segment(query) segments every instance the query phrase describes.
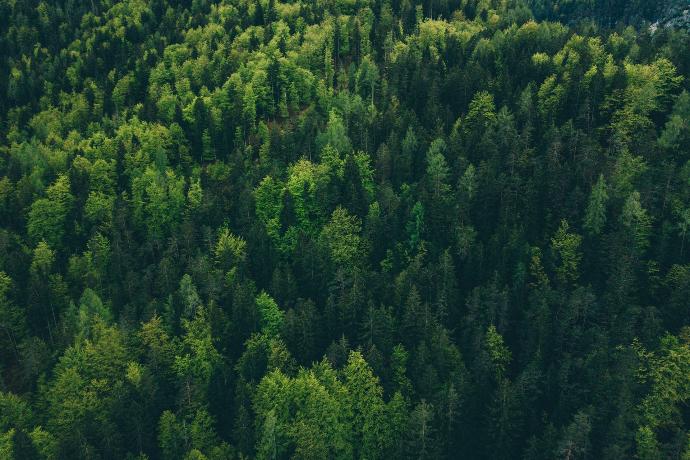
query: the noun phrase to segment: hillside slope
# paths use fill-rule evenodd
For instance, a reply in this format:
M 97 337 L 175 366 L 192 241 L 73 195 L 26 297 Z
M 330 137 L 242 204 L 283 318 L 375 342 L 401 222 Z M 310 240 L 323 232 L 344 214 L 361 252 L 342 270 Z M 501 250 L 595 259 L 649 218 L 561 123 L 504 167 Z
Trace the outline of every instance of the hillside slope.
M 659 13 L 657 1 L 399 0 L 24 0 L 0 0 L 0 459 L 187 459 L 689 459 L 690 447 L 690 41 L 681 2 Z

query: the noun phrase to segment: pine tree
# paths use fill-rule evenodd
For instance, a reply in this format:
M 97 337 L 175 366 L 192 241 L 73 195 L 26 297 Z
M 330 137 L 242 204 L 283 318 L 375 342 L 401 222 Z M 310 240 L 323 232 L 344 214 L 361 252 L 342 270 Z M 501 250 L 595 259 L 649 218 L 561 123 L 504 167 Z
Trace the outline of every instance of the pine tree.
M 607 185 L 603 175 L 601 174 L 591 193 L 585 216 L 584 227 L 591 235 L 599 235 L 607 222 L 606 209 L 608 198 L 607 189 Z

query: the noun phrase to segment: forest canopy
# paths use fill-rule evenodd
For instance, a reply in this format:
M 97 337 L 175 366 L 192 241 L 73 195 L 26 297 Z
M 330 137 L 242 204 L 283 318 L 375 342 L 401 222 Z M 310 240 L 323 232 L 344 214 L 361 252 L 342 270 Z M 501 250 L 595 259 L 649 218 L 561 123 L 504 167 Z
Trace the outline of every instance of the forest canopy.
M 690 3 L 686 0 L 151 0 L 0 0 L 0 458 L 9 460 L 454 459 L 690 459 Z

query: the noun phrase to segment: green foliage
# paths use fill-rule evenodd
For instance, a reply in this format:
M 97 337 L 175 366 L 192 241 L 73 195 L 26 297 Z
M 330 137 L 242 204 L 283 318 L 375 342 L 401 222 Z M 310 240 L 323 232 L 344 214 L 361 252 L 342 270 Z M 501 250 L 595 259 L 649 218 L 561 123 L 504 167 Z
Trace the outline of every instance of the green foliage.
M 227 270 L 244 262 L 246 258 L 246 240 L 231 233 L 227 227 L 222 227 L 219 232 L 214 252 L 215 261 L 222 269 Z
M 15 431 L 16 430 L 12 429 L 0 435 L 0 454 L 4 458 L 10 459 L 14 458 L 15 453 L 14 442 Z
M 310 161 L 303 159 L 292 165 L 289 169 L 289 176 L 285 188 L 285 192 L 290 194 L 294 203 L 294 212 L 297 219 L 297 223 L 300 229 L 308 233 L 312 234 L 322 217 L 322 204 L 318 202 L 318 192 L 321 187 L 324 176 L 323 171 L 320 165 L 315 164 Z
M 134 204 L 134 216 L 139 222 L 143 222 L 152 238 L 162 238 L 169 234 L 175 226 L 179 223 L 185 203 L 184 186 L 184 178 L 179 178 L 172 170 L 168 169 L 163 173 L 149 166 L 141 176 L 134 179 L 132 183 L 132 189 Z
M 292 451 L 301 458 L 318 458 L 322 456 L 332 456 L 336 458 L 345 458 L 352 455 L 352 447 L 347 438 L 349 430 L 347 414 L 344 404 L 345 389 L 328 364 L 322 363 L 317 370 L 302 371 L 294 378 L 289 378 L 279 371 L 275 371 L 267 375 L 258 386 L 254 402 L 261 435 L 258 451 L 268 453 L 277 452 L 277 457 L 283 456 L 285 452 Z M 265 428 L 267 421 L 270 429 Z
M 282 327 L 284 314 L 278 307 L 275 301 L 267 293 L 262 291 L 256 299 L 256 302 L 260 317 L 262 332 L 270 337 L 274 337 L 278 335 Z
M 200 308 L 202 308 L 202 303 L 195 285 L 192 280 L 191 276 L 185 274 L 180 281 L 179 292 L 183 307 L 182 316 L 187 319 L 191 319 L 194 318 Z
M 449 170 L 444 156 L 444 152 L 446 148 L 445 142 L 440 139 L 436 139 L 431 145 L 427 153 L 427 168 L 426 173 L 430 183 L 434 198 L 439 200 L 450 191 L 450 187 L 447 182 L 449 175 Z
M 46 189 L 46 198 L 42 198 L 33 202 L 29 211 L 27 227 L 28 234 L 34 242 L 44 240 L 54 247 L 60 247 L 64 236 L 68 228 L 67 219 L 72 207 L 74 199 L 70 192 L 70 182 L 68 176 L 62 175 Z
M 485 91 L 476 93 L 469 105 L 468 113 L 464 121 L 465 131 L 469 133 L 486 130 L 496 118 L 496 109 L 493 95 Z
M 31 422 L 32 416 L 31 410 L 27 403 L 18 396 L 11 393 L 0 393 L 0 424 L 0 431 L 6 432 L 14 428 L 23 429 L 29 426 Z
M 538 91 L 538 107 L 540 115 L 545 122 L 550 120 L 554 120 L 558 116 L 562 106 L 566 90 L 562 85 L 558 83 L 556 75 L 551 75 L 542 83 Z
M 187 192 L 187 204 L 189 211 L 193 213 L 198 210 L 201 205 L 203 201 L 203 191 L 200 180 L 198 178 L 190 183 L 189 188 Z
M 651 429 L 655 429 L 672 422 L 679 409 L 678 404 L 684 404 L 690 397 L 690 354 L 690 346 L 686 335 L 681 339 L 667 334 L 661 341 L 661 347 L 658 353 L 649 353 L 637 343 L 635 347 L 643 365 L 640 371 L 640 377 L 651 385 L 651 390 L 641 403 L 640 408 L 644 423 Z
M 164 459 L 175 459 L 179 458 L 190 459 L 218 459 L 231 458 L 232 452 L 228 445 L 219 441 L 215 429 L 215 422 L 210 414 L 206 410 L 200 409 L 187 417 L 178 417 L 170 411 L 163 412 L 158 423 L 159 433 L 159 442 Z
M 18 459 L 414 459 L 688 458 L 688 340 L 690 284 L 690 39 L 683 2 L 563 0 L 317 1 L 292 0 L 27 2 L 0 0 L 0 456 Z
M 424 207 L 420 202 L 416 202 L 411 211 L 410 219 L 406 226 L 406 230 L 409 236 L 409 243 L 410 249 L 414 252 L 418 247 L 423 235 L 424 229 Z
M 579 267 L 582 257 L 580 248 L 582 236 L 569 232 L 569 225 L 566 220 L 562 220 L 559 228 L 551 240 L 551 248 L 558 260 L 555 271 L 558 278 L 565 283 L 578 281 L 579 273 Z
M 485 338 L 487 350 L 490 359 L 495 369 L 495 371 L 500 378 L 505 374 L 507 367 L 511 360 L 511 354 L 507 347 L 505 346 L 503 338 L 496 330 L 495 326 L 491 325 L 487 330 Z
M 676 152 L 687 155 L 688 153 L 688 145 L 690 145 L 690 129 L 688 121 L 690 118 L 690 92 L 684 91 L 676 100 L 673 110 L 666 123 L 659 139 L 660 146 L 666 149 L 670 152 Z
M 410 380 L 406 374 L 407 370 L 407 363 L 409 355 L 402 344 L 398 344 L 393 349 L 391 357 L 391 366 L 393 373 L 393 377 L 392 379 L 395 386 L 400 395 L 408 397 L 410 396 L 412 389 Z
M 93 332 L 93 328 L 103 323 L 108 324 L 112 322 L 112 315 L 110 311 L 102 302 L 98 295 L 88 287 L 83 293 L 80 299 L 76 327 L 78 339 L 91 337 Z
M 383 393 L 378 380 L 373 373 L 361 354 L 353 351 L 349 356 L 347 364 L 343 371 L 345 387 L 348 393 L 348 402 L 352 416 L 351 424 L 354 432 L 353 446 L 356 455 L 362 458 L 378 458 L 385 449 L 386 443 L 390 441 L 386 428 L 385 405 L 382 397 Z
M 256 203 L 256 212 L 257 216 L 265 226 L 268 234 L 275 239 L 279 238 L 280 215 L 282 208 L 282 185 L 276 181 L 270 176 L 266 176 L 254 191 L 254 195 Z
M 201 305 L 197 308 L 193 318 L 181 320 L 184 333 L 181 344 L 181 352 L 175 358 L 173 367 L 182 384 L 181 390 L 186 406 L 191 407 L 197 407 L 203 404 L 212 376 L 222 361 L 222 357 L 215 347 L 211 333 L 211 328 L 205 308 Z
M 44 430 L 41 426 L 38 426 L 33 429 L 29 435 L 35 449 L 42 458 L 48 460 L 53 460 L 58 458 L 58 443 L 55 437 L 50 433 Z
M 49 405 L 47 429 L 59 439 L 60 456 L 84 457 L 95 451 L 102 451 L 117 440 L 118 433 L 114 409 L 124 403 L 128 397 L 124 379 L 127 360 L 127 350 L 121 332 L 116 328 L 107 326 L 97 319 L 94 325 L 91 339 L 82 340 L 66 350 L 56 366 L 53 377 L 45 390 L 44 396 Z
M 5 352 L 3 353 L 4 359 L 9 359 L 9 354 L 17 351 L 18 342 L 23 339 L 27 332 L 26 315 L 8 296 L 12 287 L 12 279 L 4 272 L 0 272 L 0 327 L 4 332 L 4 336 L 0 341 Z
M 652 430 L 647 426 L 643 426 L 638 429 L 635 437 L 637 448 L 637 458 L 641 460 L 657 460 L 662 458 L 662 457 L 656 437 Z
M 361 228 L 361 223 L 360 219 L 349 214 L 345 209 L 338 207 L 333 213 L 330 220 L 323 228 L 321 235 L 324 244 L 333 262 L 338 266 L 346 268 L 360 266 L 365 262 L 366 256 L 366 250 L 365 243 L 360 236 Z
M 637 248 L 644 249 L 649 245 L 648 239 L 650 235 L 651 220 L 646 211 L 642 206 L 640 202 L 640 196 L 639 192 L 632 192 L 623 205 L 621 216 L 621 223 L 631 237 L 633 242 Z
M 600 234 L 606 223 L 607 219 L 606 210 L 608 198 L 607 189 L 607 185 L 603 175 L 600 175 L 599 179 L 592 189 L 586 211 L 585 215 L 584 226 L 591 234 L 596 235 Z
M 646 170 L 647 166 L 644 160 L 641 156 L 634 156 L 626 149 L 618 157 L 615 164 L 612 179 L 613 189 L 617 195 L 622 197 L 634 191 L 635 183 Z
M 320 151 L 327 146 L 330 146 L 341 154 L 348 154 L 351 150 L 351 143 L 341 117 L 335 112 L 335 111 L 331 111 L 328 120 L 325 131 L 316 138 L 317 147 Z
M 258 384 L 254 405 L 258 418 L 261 422 L 257 450 L 261 458 L 278 458 L 291 448 L 301 457 L 310 458 L 319 455 L 332 455 L 336 458 L 344 458 L 354 455 L 364 458 L 380 458 L 394 440 L 391 436 L 394 425 L 386 416 L 396 414 L 397 402 L 388 407 L 383 399 L 383 391 L 377 379 L 360 353 L 352 352 L 341 375 L 335 372 L 327 362 L 318 363 L 310 370 L 302 370 L 293 379 L 278 371 L 269 374 Z

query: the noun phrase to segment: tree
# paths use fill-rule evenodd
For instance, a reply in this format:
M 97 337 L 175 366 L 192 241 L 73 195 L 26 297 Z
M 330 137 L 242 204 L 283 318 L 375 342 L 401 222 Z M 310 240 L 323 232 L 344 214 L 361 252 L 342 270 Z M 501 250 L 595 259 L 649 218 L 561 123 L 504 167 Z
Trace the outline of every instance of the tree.
M 635 439 L 637 447 L 637 457 L 641 460 L 658 460 L 662 458 L 662 455 L 655 435 L 649 427 L 644 426 L 639 428 L 636 434 Z
M 132 189 L 134 205 L 134 214 L 137 220 L 145 225 L 151 237 L 155 239 L 166 237 L 179 222 L 185 205 L 184 184 L 184 178 L 180 178 L 169 168 L 163 173 L 149 166 L 140 177 L 135 178 L 132 182 Z
M 316 139 L 317 150 L 322 151 L 324 147 L 329 145 L 335 149 L 340 155 L 344 155 L 350 153 L 352 149 L 351 142 L 347 135 L 347 131 L 341 117 L 334 111 L 329 112 L 329 117 L 325 131 L 319 134 Z
M 659 138 L 659 143 L 666 151 L 671 152 L 675 155 L 683 152 L 688 153 L 687 147 L 690 143 L 690 130 L 687 121 L 690 116 L 690 92 L 684 90 L 674 104 L 673 110 Z
M 328 90 L 332 90 L 334 86 L 334 77 L 335 73 L 333 61 L 333 54 L 332 47 L 329 42 L 326 46 L 324 50 L 324 79 L 326 86 Z
M 186 319 L 191 319 L 195 317 L 198 309 L 203 308 L 201 299 L 191 277 L 186 273 L 182 278 L 179 285 L 179 292 L 182 308 L 181 316 Z
M 591 192 L 588 205 L 586 211 L 584 223 L 584 228 L 588 230 L 592 235 L 596 235 L 600 234 L 607 220 L 606 209 L 608 198 L 606 182 L 602 173 L 593 188 Z
M 8 393 L 0 392 L 0 408 L 2 409 L 0 417 L 0 432 L 6 432 L 12 429 L 24 430 L 29 428 L 32 421 L 33 415 L 28 403 L 18 396 L 12 393 Z
M 495 372 L 498 379 L 502 379 L 506 373 L 507 367 L 511 360 L 511 354 L 507 347 L 505 346 L 503 338 L 496 330 L 495 326 L 491 325 L 487 330 L 485 337 L 487 351 Z
M 188 410 L 196 409 L 203 405 L 206 399 L 209 386 L 213 375 L 222 362 L 222 357 L 215 347 L 205 306 L 199 306 L 196 310 L 194 317 L 190 319 L 182 319 L 182 325 L 184 332 L 181 353 L 175 356 L 174 368 L 180 381 L 180 391 L 184 406 Z
M 660 58 L 647 65 L 628 63 L 624 66 L 628 84 L 625 89 L 624 100 L 624 106 L 614 114 L 613 127 L 614 133 L 622 142 L 629 143 L 632 139 L 633 133 L 645 132 L 653 125 L 649 117 L 653 112 L 664 109 L 671 99 L 671 95 L 682 81 L 683 77 L 676 75 L 676 68 L 667 58 Z
M 504 342 L 503 337 L 492 324 L 487 330 L 484 339 L 484 350 L 487 354 L 489 368 L 491 375 L 488 382 L 493 390 L 488 401 L 489 407 L 485 420 L 488 425 L 486 429 L 490 447 L 487 452 L 498 458 L 509 458 L 513 447 L 516 434 L 518 412 L 517 414 L 515 388 L 507 377 L 508 367 L 512 359 L 512 354 Z
M 78 343 L 83 339 L 87 339 L 92 337 L 95 330 L 100 324 L 108 324 L 112 323 L 112 314 L 109 308 L 105 306 L 98 295 L 92 290 L 88 288 L 84 290 L 80 300 L 76 320 L 76 339 Z
M 649 243 L 648 240 L 650 232 L 651 220 L 646 211 L 642 206 L 640 202 L 640 193 L 635 191 L 629 195 L 624 204 L 620 219 L 621 223 L 630 237 L 635 248 L 639 250 L 645 250 Z
M 163 412 L 158 423 L 159 431 L 159 443 L 165 459 L 213 459 L 228 458 L 233 453 L 228 445 L 219 441 L 215 428 L 215 420 L 205 409 L 200 409 L 190 415 L 179 417 L 170 411 Z
M 411 397 L 412 385 L 410 380 L 406 374 L 407 372 L 407 367 L 408 353 L 402 344 L 399 344 L 394 347 L 391 357 L 392 381 L 395 391 L 399 393 L 402 397 Z
M 282 328 L 284 315 L 283 311 L 279 309 L 276 303 L 266 292 L 262 291 L 256 299 L 257 307 L 261 318 L 260 321 L 263 333 L 268 335 L 270 337 L 274 337 L 278 336 Z
M 569 283 L 577 281 L 579 274 L 579 266 L 582 256 L 580 249 L 582 236 L 569 232 L 569 225 L 566 220 L 562 220 L 559 228 L 554 236 L 551 240 L 551 248 L 558 260 L 558 264 L 555 270 L 559 280 L 564 283 Z
M 383 392 L 378 380 L 374 375 L 360 352 L 351 352 L 346 366 L 343 371 L 344 375 L 344 383 L 348 393 L 348 403 L 353 417 L 351 423 L 354 430 L 353 448 L 355 456 L 363 458 L 381 458 L 387 441 L 390 439 L 386 429 L 385 406 L 382 396 Z
M 84 205 L 84 213 L 87 221 L 96 228 L 110 229 L 115 202 L 115 198 L 116 197 L 99 192 L 91 191 Z
M 288 179 L 285 185 L 285 191 L 290 194 L 294 202 L 294 211 L 298 226 L 292 231 L 300 231 L 310 235 L 314 235 L 324 216 L 324 203 L 319 199 L 327 178 L 325 174 L 324 168 L 307 160 L 303 159 L 290 166 Z M 288 233 L 291 238 L 288 242 L 293 248 L 296 235 Z
M 563 85 L 559 83 L 556 75 L 551 75 L 543 82 L 538 91 L 537 100 L 538 109 L 541 115 L 543 123 L 552 123 L 557 120 L 564 102 L 566 90 Z
M 415 253 L 418 248 L 424 234 L 425 226 L 424 207 L 420 202 L 416 202 L 412 208 L 410 218 L 406 226 L 406 231 L 408 235 L 409 241 L 408 243 L 411 253 Z
M 369 99 L 372 106 L 374 104 L 375 88 L 376 83 L 380 80 L 378 69 L 376 65 L 371 58 L 372 57 L 368 55 L 363 57 L 357 71 L 355 90 L 364 100 Z
M 257 459 L 276 460 L 278 451 L 277 441 L 276 426 L 277 421 L 274 410 L 270 410 L 267 414 L 264 423 L 264 432 L 261 434 L 259 443 L 257 447 Z
M 343 170 L 343 190 L 340 201 L 350 213 L 361 218 L 366 215 L 369 207 L 368 197 L 368 193 L 364 186 L 363 179 L 360 173 L 360 167 L 357 162 L 356 158 L 354 154 L 348 154 L 345 159 Z
M 352 456 L 352 446 L 349 440 L 350 427 L 348 423 L 347 407 L 343 405 L 346 391 L 333 370 L 325 363 L 320 363 L 311 370 L 303 370 L 294 378 L 288 378 L 279 371 L 275 371 L 265 377 L 258 386 L 254 402 L 254 406 L 259 424 L 259 433 L 264 433 L 258 444 L 258 450 L 264 453 L 268 451 L 264 446 L 270 446 L 269 454 L 274 446 L 278 459 L 286 453 L 293 450 L 298 458 L 320 458 L 331 456 L 338 458 L 346 458 Z M 265 429 L 265 423 L 273 424 L 274 416 L 276 421 L 276 429 Z M 289 409 L 295 407 L 294 412 Z
M 5 433 L 0 434 L 0 454 L 5 458 L 9 459 L 14 458 L 15 449 L 14 442 L 15 430 L 11 429 Z
M 35 307 L 37 311 L 30 311 L 27 319 L 36 321 L 39 318 L 45 321 L 51 342 L 54 340 L 54 331 L 57 326 L 59 314 L 56 307 L 58 296 L 55 296 L 51 285 L 53 281 L 57 281 L 54 272 L 54 267 L 56 255 L 54 250 L 51 249 L 45 241 L 41 241 L 37 245 L 33 252 L 33 256 L 31 264 L 29 268 L 30 274 L 31 299 L 30 306 Z
M 18 345 L 24 338 L 27 333 L 26 317 L 25 312 L 14 304 L 9 296 L 12 286 L 12 279 L 4 272 L 0 271 L 0 330 L 2 330 L 0 342 L 1 355 L 6 362 L 18 358 Z
M 283 206 L 282 200 L 283 194 L 283 187 L 281 183 L 275 180 L 270 176 L 266 176 L 260 183 L 254 191 L 254 196 L 256 204 L 256 214 L 265 227 L 267 233 L 276 244 L 280 241 L 280 217 Z
M 428 211 L 428 220 L 432 231 L 434 239 L 443 237 L 447 232 L 449 224 L 451 194 L 450 196 L 451 188 L 448 182 L 450 174 L 444 154 L 447 147 L 445 143 L 442 139 L 437 139 L 430 145 L 427 155 L 427 160 L 426 177 L 429 194 L 429 198 L 425 207 Z
M 566 427 L 563 437 L 559 443 L 558 451 L 558 455 L 564 458 L 573 459 L 582 458 L 586 458 L 590 449 L 590 443 L 589 438 L 591 433 L 592 427 L 589 415 L 584 411 L 579 411 L 574 417 L 572 423 Z
M 35 241 L 45 241 L 53 247 L 62 247 L 64 236 L 69 229 L 67 227 L 67 219 L 73 205 L 74 198 L 70 192 L 70 183 L 69 178 L 65 175 L 61 175 L 56 180 L 46 191 L 46 198 L 40 198 L 33 203 L 29 212 L 27 228 L 29 236 Z
M 442 200 L 446 194 L 450 191 L 450 187 L 447 182 L 449 175 L 449 170 L 444 156 L 444 152 L 446 148 L 445 142 L 441 139 L 436 139 L 431 145 L 427 153 L 427 168 L 426 172 L 432 193 L 434 199 Z
M 470 103 L 467 115 L 464 119 L 462 125 L 464 128 L 468 143 L 481 138 L 484 132 L 496 120 L 496 109 L 493 95 L 485 91 L 480 91 L 474 95 Z
M 662 338 L 660 350 L 656 352 L 649 352 L 637 342 L 633 342 L 633 347 L 642 363 L 639 376 L 642 381 L 649 383 L 649 392 L 642 401 L 639 408 L 642 416 L 642 426 L 638 434 L 647 446 L 651 441 L 650 430 L 654 430 L 667 425 L 673 426 L 673 421 L 678 413 L 679 405 L 690 399 L 690 382 L 687 377 L 690 366 L 690 345 L 687 340 L 687 329 L 682 339 L 668 334 Z
M 128 396 L 124 379 L 128 358 L 128 353 L 121 333 L 117 328 L 108 326 L 96 318 L 90 339 L 83 339 L 67 349 L 56 366 L 53 377 L 47 386 L 43 396 L 49 404 L 47 429 L 58 438 L 61 455 L 76 458 L 86 458 L 99 452 L 123 452 L 125 448 L 117 416 L 118 408 L 125 408 Z M 126 410 L 123 416 L 127 419 Z
M 410 414 L 407 437 L 408 454 L 411 458 L 424 459 L 435 458 L 434 432 L 435 432 L 432 422 L 433 416 L 433 406 L 422 399 L 415 407 Z
M 199 210 L 202 204 L 203 200 L 203 190 L 200 179 L 198 178 L 195 180 L 191 180 L 187 194 L 187 209 L 189 213 L 194 213 Z
M 158 425 L 158 438 L 163 458 L 168 459 L 173 459 L 182 458 L 186 449 L 185 442 L 185 437 L 174 413 L 170 411 L 164 411 L 161 416 Z
M 216 263 L 222 271 L 227 271 L 240 265 L 246 260 L 246 241 L 241 237 L 235 235 L 229 230 L 227 226 L 223 226 L 218 232 L 218 236 L 214 250 L 214 256 Z
M 397 183 L 403 183 L 411 179 L 411 175 L 415 172 L 416 159 L 419 146 L 418 139 L 412 126 L 409 126 L 407 130 L 402 142 L 402 147 L 400 161 L 395 163 L 394 166 L 396 172 L 395 176 L 398 179 Z
M 254 128 L 257 112 L 257 100 L 252 83 L 248 83 L 244 88 L 242 112 L 245 127 L 247 127 L 249 131 L 252 131 Z
M 358 217 L 350 215 L 343 207 L 337 207 L 331 216 L 329 223 L 325 225 L 321 233 L 321 238 L 325 247 L 328 251 L 333 262 L 335 264 L 346 269 L 350 269 L 361 266 L 365 263 L 366 257 L 366 250 L 365 243 L 360 236 L 361 228 L 361 222 Z

